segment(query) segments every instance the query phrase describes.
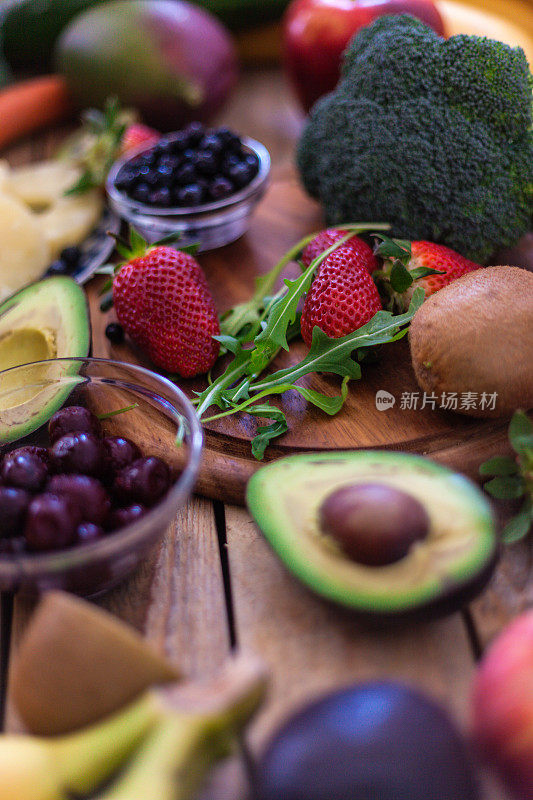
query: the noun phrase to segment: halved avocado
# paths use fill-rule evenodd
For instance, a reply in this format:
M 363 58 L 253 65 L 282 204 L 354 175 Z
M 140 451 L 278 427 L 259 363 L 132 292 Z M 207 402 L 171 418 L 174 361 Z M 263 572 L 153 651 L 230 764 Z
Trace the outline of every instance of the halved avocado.
M 487 582 L 496 563 L 497 543 L 495 526 L 490 506 L 480 490 L 466 478 L 422 457 L 392 452 L 368 451 L 349 451 L 323 454 L 304 454 L 281 459 L 259 470 L 250 480 L 247 489 L 248 508 L 273 548 L 288 568 L 302 581 L 320 595 L 368 617 L 385 618 L 450 613 L 479 592 Z M 377 566 L 359 563 L 348 556 L 334 539 L 322 529 L 321 516 L 324 500 L 343 487 L 362 484 L 390 486 L 408 494 L 423 506 L 429 520 L 427 535 L 411 544 L 406 554 L 393 562 Z
M 57 384 L 50 380 L 77 372 L 77 365 L 58 365 L 53 375 L 49 369 L 34 368 L 25 375 L 23 385 L 20 374 L 9 368 L 49 359 L 87 356 L 90 348 L 90 324 L 88 308 L 84 291 L 70 277 L 58 276 L 45 279 L 19 291 L 0 304 L 0 442 L 13 442 L 39 429 L 62 404 L 73 388 L 67 385 L 58 390 Z M 46 375 L 47 386 L 39 385 Z

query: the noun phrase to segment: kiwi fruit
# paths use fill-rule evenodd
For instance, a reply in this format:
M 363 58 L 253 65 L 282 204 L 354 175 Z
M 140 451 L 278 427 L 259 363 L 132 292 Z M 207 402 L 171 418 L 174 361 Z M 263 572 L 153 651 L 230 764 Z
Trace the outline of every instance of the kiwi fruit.
M 477 402 L 468 408 L 461 408 L 460 402 L 456 410 L 475 417 L 494 417 L 509 416 L 517 407 L 526 410 L 533 407 L 533 273 L 516 267 L 494 266 L 468 273 L 429 297 L 415 314 L 410 327 L 409 338 L 413 369 L 420 388 L 439 397 L 443 394 L 474 392 Z

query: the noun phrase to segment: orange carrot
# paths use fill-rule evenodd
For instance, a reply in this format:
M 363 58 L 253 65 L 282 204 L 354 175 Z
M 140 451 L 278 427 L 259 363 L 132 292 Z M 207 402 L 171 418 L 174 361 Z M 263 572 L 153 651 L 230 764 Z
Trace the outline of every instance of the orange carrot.
M 63 77 L 58 75 L 47 75 L 17 83 L 0 90 L 0 149 L 18 138 L 65 118 L 71 110 L 71 104 L 67 85 Z

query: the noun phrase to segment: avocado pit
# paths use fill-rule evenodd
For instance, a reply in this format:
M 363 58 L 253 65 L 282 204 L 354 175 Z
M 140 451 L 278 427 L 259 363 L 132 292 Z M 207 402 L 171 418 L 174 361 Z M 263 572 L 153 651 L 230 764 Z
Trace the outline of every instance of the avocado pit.
M 429 532 L 430 520 L 425 508 L 415 497 L 390 485 L 377 483 L 359 483 L 341 487 L 327 496 L 318 510 L 320 529 L 335 540 L 348 557 L 359 563 L 371 566 L 380 566 L 396 562 L 405 556 L 415 542 L 426 538 Z

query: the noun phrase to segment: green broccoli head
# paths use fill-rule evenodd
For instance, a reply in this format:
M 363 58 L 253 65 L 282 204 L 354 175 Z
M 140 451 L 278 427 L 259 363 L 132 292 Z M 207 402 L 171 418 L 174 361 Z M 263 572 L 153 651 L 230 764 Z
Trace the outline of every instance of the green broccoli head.
M 298 147 L 298 166 L 308 192 L 322 201 L 330 225 L 360 218 L 391 222 L 394 236 L 440 242 L 483 264 L 497 248 L 512 245 L 530 226 L 533 213 L 533 153 L 532 80 L 523 50 L 479 37 L 457 36 L 445 41 L 415 18 L 384 16 L 355 36 L 347 49 L 341 79 L 335 91 L 320 100 L 314 108 Z

